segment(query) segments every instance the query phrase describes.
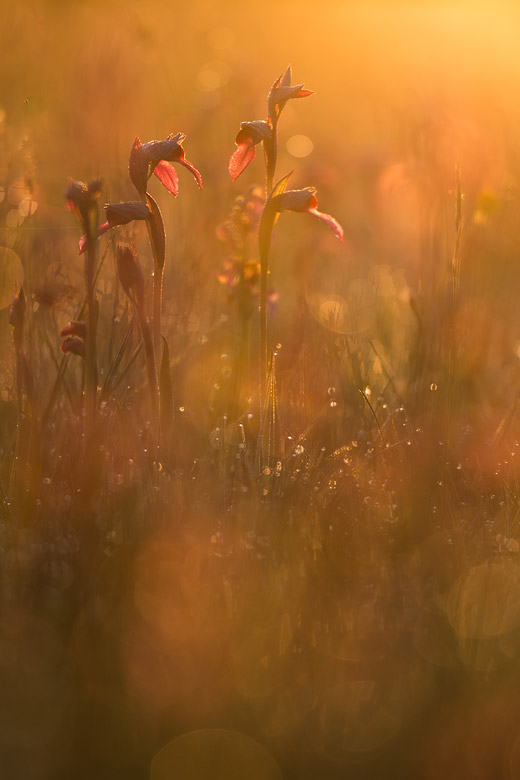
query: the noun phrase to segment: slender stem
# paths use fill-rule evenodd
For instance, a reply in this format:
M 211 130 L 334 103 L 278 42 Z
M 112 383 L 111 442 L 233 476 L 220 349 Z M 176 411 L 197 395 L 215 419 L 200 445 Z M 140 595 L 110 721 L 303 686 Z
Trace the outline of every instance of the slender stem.
M 151 399 L 152 411 L 153 439 L 155 448 L 159 448 L 160 436 L 159 392 L 153 339 L 149 324 L 146 318 L 144 308 L 137 306 L 136 308 L 145 351 L 145 359 L 148 379 Z
M 273 187 L 275 173 L 277 160 L 277 119 L 273 123 L 271 138 L 266 140 L 264 143 L 266 162 L 266 199 L 269 195 Z
M 97 215 L 97 208 L 92 207 L 90 217 L 87 226 L 87 253 L 85 263 L 85 279 L 87 298 L 87 334 L 86 357 L 85 392 L 85 431 L 87 443 L 90 439 L 95 425 L 97 393 L 97 349 L 96 344 L 97 314 L 97 303 L 95 297 L 95 277 L 97 261 L 97 239 L 96 235 Z
M 159 207 L 155 200 L 149 193 L 145 192 L 142 196 L 143 202 L 147 204 L 152 216 L 147 221 L 147 227 L 154 265 L 153 290 L 153 307 L 152 311 L 153 325 L 153 339 L 156 363 L 160 362 L 161 348 L 161 337 L 162 329 L 161 325 L 163 284 L 165 257 L 165 234 L 163 218 Z
M 157 360 L 159 360 L 161 348 L 161 333 L 162 329 L 161 325 L 162 311 L 163 282 L 164 276 L 164 266 L 160 267 L 154 257 L 153 303 L 153 343 Z

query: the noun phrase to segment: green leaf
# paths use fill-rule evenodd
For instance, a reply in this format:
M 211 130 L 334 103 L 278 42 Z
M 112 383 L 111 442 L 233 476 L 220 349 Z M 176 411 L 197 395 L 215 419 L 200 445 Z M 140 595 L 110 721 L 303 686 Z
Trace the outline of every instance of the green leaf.
M 151 213 L 149 222 L 150 230 L 150 236 L 153 247 L 154 260 L 161 272 L 165 262 L 165 229 L 161 211 L 155 199 L 148 193 L 146 193 L 147 203 Z
M 173 421 L 173 393 L 170 369 L 170 361 L 169 348 L 166 339 L 162 335 L 163 348 L 160 369 L 160 376 L 159 380 L 160 390 L 160 409 L 161 431 L 163 440 L 167 442 L 171 433 Z
M 292 176 L 293 170 L 292 170 L 287 174 L 281 178 L 273 188 L 269 196 L 268 201 L 280 194 L 284 193 L 287 187 L 290 177 Z

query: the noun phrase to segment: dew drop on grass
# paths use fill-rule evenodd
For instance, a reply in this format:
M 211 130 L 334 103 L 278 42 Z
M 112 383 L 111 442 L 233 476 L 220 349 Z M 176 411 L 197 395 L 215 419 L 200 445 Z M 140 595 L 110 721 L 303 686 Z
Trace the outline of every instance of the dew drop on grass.
M 335 400 L 331 400 L 329 405 L 331 408 L 335 408 L 337 406 L 337 402 Z
M 304 452 L 304 447 L 300 444 L 299 444 L 295 447 L 293 455 L 302 455 Z
M 184 406 L 180 406 L 179 405 L 178 410 L 181 414 L 184 413 L 185 409 L 185 407 Z
M 266 465 L 263 470 L 263 474 L 267 476 L 271 474 L 271 469 L 270 467 Z
M 437 391 L 438 387 L 438 385 L 434 382 L 433 381 L 430 385 L 430 391 L 434 392 Z
M 334 386 L 330 386 L 327 391 L 330 396 L 334 395 L 336 393 L 336 389 Z

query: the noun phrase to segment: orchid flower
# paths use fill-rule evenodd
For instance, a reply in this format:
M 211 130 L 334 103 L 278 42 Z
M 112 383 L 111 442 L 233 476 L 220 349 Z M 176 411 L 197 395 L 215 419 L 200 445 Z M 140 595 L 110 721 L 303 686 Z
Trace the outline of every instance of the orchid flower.
M 87 323 L 83 321 L 69 321 L 68 325 L 63 328 L 60 332 L 60 337 L 64 339 L 61 345 L 61 351 L 65 354 L 70 353 L 86 358 L 86 348 L 88 328 Z
M 87 183 L 76 180 L 70 180 L 65 192 L 66 205 L 67 209 L 75 213 L 85 230 L 86 230 L 90 219 L 93 207 L 95 207 L 103 186 L 103 181 L 100 177 Z
M 72 336 L 64 340 L 61 345 L 61 351 L 65 354 L 69 353 L 85 358 L 86 356 L 86 342 L 78 336 Z
M 87 335 L 87 323 L 83 321 L 78 321 L 72 320 L 61 330 L 59 335 L 63 338 L 73 337 L 78 337 L 86 341 Z
M 105 204 L 104 209 L 107 221 L 98 227 L 97 236 L 99 237 L 114 227 L 125 224 L 135 220 L 144 220 L 149 218 L 151 213 L 147 205 L 139 201 L 130 201 L 116 204 Z M 87 246 L 87 235 L 85 234 L 80 238 L 79 245 L 79 254 L 83 254 L 86 250 Z
M 291 85 L 292 75 L 290 65 L 274 82 L 269 92 L 267 101 L 268 113 L 268 120 L 258 120 L 241 123 L 240 128 L 235 141 L 237 148 L 231 157 L 228 168 L 231 177 L 234 182 L 256 156 L 256 151 L 255 147 L 258 143 L 263 142 L 266 160 L 267 176 L 267 192 L 269 192 L 272 186 L 277 154 L 277 144 L 276 131 L 278 119 L 283 108 L 289 99 L 306 97 L 314 94 L 312 90 L 304 89 L 302 84 L 296 85 Z
M 167 190 L 176 197 L 178 193 L 178 177 L 171 163 L 178 163 L 189 169 L 202 190 L 202 179 L 199 172 L 185 157 L 184 148 L 180 145 L 186 136 L 183 132 L 175 135 L 171 134 L 165 139 L 161 141 L 155 140 L 142 144 L 139 138 L 136 138 L 130 152 L 129 163 L 129 175 L 135 187 L 142 196 L 146 193 L 148 178 L 154 173 Z
M 235 141 L 237 148 L 230 158 L 228 170 L 233 181 L 235 181 L 256 156 L 256 151 L 255 147 L 258 143 L 262 142 L 271 137 L 272 133 L 272 129 L 268 122 L 263 120 L 254 120 L 256 121 L 242 122 Z
M 291 211 L 308 213 L 325 223 L 333 232 L 339 240 L 343 240 L 344 231 L 342 227 L 335 218 L 328 214 L 321 212 L 317 209 L 318 202 L 316 196 L 316 190 L 313 186 L 296 190 L 289 190 L 276 195 L 271 200 L 271 206 L 276 212 Z
M 304 89 L 303 84 L 295 85 L 291 85 L 292 75 L 291 67 L 288 66 L 284 73 L 276 79 L 271 88 L 268 97 L 268 113 L 270 121 L 274 127 L 287 100 L 297 98 L 303 98 L 314 94 L 313 90 Z

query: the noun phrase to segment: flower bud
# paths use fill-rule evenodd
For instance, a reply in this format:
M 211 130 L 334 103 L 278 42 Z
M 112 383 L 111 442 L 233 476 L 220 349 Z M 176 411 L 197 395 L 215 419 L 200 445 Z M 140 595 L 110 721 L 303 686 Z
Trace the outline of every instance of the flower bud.
M 83 321 L 69 321 L 68 325 L 61 330 L 59 335 L 63 338 L 75 336 L 80 338 L 86 341 L 87 337 L 87 323 Z
M 102 190 L 103 181 L 100 177 L 87 183 L 71 180 L 67 186 L 65 192 L 66 204 L 68 209 L 75 212 L 82 223 L 86 231 L 88 231 L 90 216 L 92 210 L 96 205 Z
M 135 304 L 138 309 L 144 307 L 144 296 L 145 286 L 143 274 L 138 259 L 137 254 L 134 248 L 127 244 L 118 243 L 116 249 L 116 258 L 118 277 L 125 292 L 128 296 Z
M 64 340 L 61 345 L 61 351 L 65 354 L 69 353 L 80 356 L 85 358 L 86 352 L 86 345 L 85 341 L 81 338 L 77 336 L 73 336 Z
M 270 121 L 274 124 L 277 120 L 283 108 L 288 100 L 294 98 L 303 98 L 314 94 L 313 90 L 304 89 L 302 84 L 291 86 L 292 74 L 290 65 L 281 76 L 276 79 L 271 88 L 268 97 L 268 112 Z

